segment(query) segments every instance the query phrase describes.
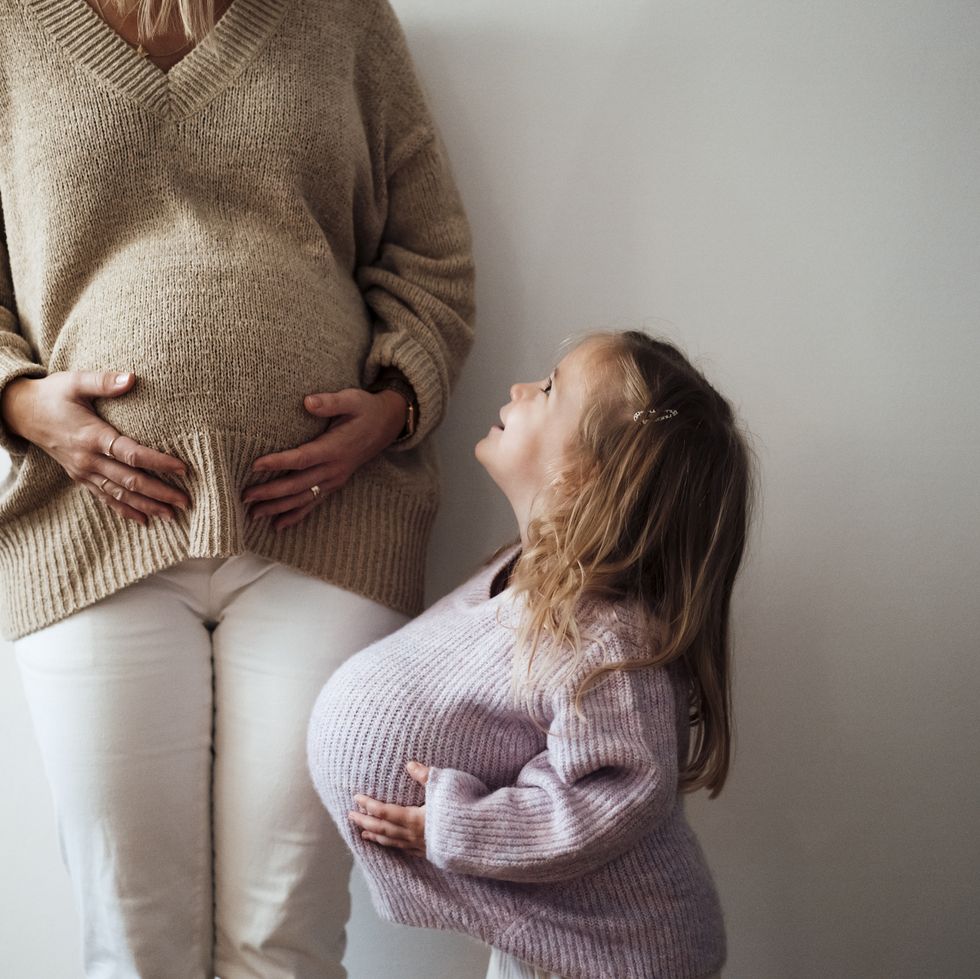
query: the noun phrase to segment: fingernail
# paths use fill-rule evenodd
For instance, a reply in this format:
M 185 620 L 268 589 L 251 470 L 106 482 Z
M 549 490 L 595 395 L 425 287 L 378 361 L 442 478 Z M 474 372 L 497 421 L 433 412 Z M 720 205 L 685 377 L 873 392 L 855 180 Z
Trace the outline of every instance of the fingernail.
M 116 375 L 115 382 L 114 382 L 116 386 L 123 386 L 128 382 L 130 378 L 130 374 L 126 373 Z
M 314 408 L 318 408 L 321 406 L 322 402 L 321 398 L 314 396 L 308 396 L 306 400 L 309 407 Z
M 168 512 L 163 512 L 159 514 L 160 518 L 168 522 L 172 522 L 173 518 L 172 514 Z

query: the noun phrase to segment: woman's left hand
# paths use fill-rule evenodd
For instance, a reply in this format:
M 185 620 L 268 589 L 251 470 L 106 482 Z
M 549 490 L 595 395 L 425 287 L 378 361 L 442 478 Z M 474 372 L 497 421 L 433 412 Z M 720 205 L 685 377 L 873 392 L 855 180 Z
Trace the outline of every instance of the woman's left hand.
M 412 855 L 425 857 L 425 806 L 401 806 L 383 803 L 363 795 L 354 795 L 354 802 L 361 809 L 348 812 L 350 821 L 360 828 L 362 838 L 386 846 L 401 849 Z M 409 775 L 424 786 L 428 780 L 429 768 L 415 761 L 409 761 L 406 766 Z
M 336 392 L 311 395 L 304 398 L 304 406 L 311 415 L 333 418 L 330 428 L 320 436 L 293 449 L 262 456 L 253 462 L 252 471 L 291 470 L 296 472 L 247 489 L 241 498 L 244 504 L 254 504 L 248 512 L 249 518 L 277 517 L 273 525 L 277 532 L 301 521 L 323 496 L 341 488 L 355 471 L 390 445 L 398 436 L 404 426 L 407 401 L 392 389 L 371 393 L 359 388 L 348 388 Z

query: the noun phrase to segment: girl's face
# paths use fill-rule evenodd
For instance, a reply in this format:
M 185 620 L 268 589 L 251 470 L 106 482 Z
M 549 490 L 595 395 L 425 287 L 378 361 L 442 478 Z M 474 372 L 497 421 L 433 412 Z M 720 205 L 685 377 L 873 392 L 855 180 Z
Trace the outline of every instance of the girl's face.
M 596 344 L 595 340 L 583 342 L 560 361 L 550 376 L 536 381 L 514 384 L 510 390 L 511 401 L 500 410 L 500 420 L 475 447 L 475 456 L 508 498 L 524 531 L 535 498 L 543 502 L 543 493 L 554 470 L 563 463 L 566 450 L 577 428 L 587 396 L 586 378 Z

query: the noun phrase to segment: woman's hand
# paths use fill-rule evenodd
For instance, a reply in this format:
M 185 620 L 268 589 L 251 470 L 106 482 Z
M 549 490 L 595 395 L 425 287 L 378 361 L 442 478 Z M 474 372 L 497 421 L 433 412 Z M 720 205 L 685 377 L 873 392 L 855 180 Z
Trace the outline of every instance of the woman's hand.
M 328 431 L 296 448 L 260 457 L 253 463 L 252 471 L 289 470 L 296 472 L 247 489 L 241 498 L 249 506 L 249 518 L 278 517 L 273 526 L 278 531 L 301 521 L 324 495 L 341 488 L 355 471 L 390 445 L 404 428 L 407 401 L 391 389 L 372 394 L 359 388 L 348 388 L 336 392 L 311 395 L 304 399 L 304 406 L 311 414 L 333 420 Z
M 407 807 L 383 803 L 363 795 L 354 795 L 354 802 L 360 809 L 348 812 L 350 821 L 360 828 L 362 838 L 380 845 L 402 849 L 412 855 L 425 857 L 425 806 Z M 429 768 L 415 761 L 409 761 L 406 768 L 411 777 L 424 786 L 428 780 Z
M 70 477 L 119 514 L 145 526 L 151 516 L 173 520 L 172 505 L 186 510 L 191 502 L 186 494 L 169 484 L 148 474 L 147 470 L 184 476 L 187 472 L 184 463 L 177 458 L 144 446 L 121 434 L 97 415 L 92 399 L 118 397 L 131 390 L 136 377 L 129 373 L 77 371 L 52 373 L 42 378 L 18 378 L 4 386 L 0 406 L 4 424 L 11 433 L 33 443 L 58 462 Z

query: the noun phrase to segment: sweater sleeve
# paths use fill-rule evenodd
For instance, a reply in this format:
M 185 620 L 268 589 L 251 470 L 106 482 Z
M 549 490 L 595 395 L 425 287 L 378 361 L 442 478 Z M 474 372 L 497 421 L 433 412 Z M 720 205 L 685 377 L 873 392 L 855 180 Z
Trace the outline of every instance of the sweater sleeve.
M 531 759 L 518 774 L 515 784 L 492 791 L 475 776 L 458 770 L 430 768 L 425 798 L 427 858 L 438 868 L 452 872 L 526 883 L 558 882 L 591 872 L 628 850 L 671 812 L 676 796 L 678 779 L 675 695 L 666 669 L 643 668 L 632 671 L 614 671 L 582 699 L 583 720 L 574 711 L 572 684 L 562 689 L 556 698 L 554 720 L 549 731 L 546 750 Z
M 368 59 L 377 129 L 378 156 L 385 173 L 381 197 L 385 204 L 383 228 L 377 254 L 356 270 L 356 280 L 372 316 L 373 338 L 364 364 L 363 384 L 369 386 L 382 368 L 393 367 L 402 373 L 411 385 L 419 405 L 415 435 L 388 448 L 390 452 L 411 450 L 442 422 L 453 385 L 473 342 L 474 276 L 470 229 L 441 137 L 432 119 L 400 27 L 386 0 L 378 4 L 379 15 L 369 35 L 375 55 Z
M 47 372 L 43 365 L 36 362 L 29 343 L 21 334 L 18 321 L 6 237 L 2 206 L 0 201 L 0 396 L 8 383 L 20 377 L 44 377 Z M 0 417 L 0 447 L 16 461 L 25 455 L 29 446 L 27 441 L 9 432 Z

